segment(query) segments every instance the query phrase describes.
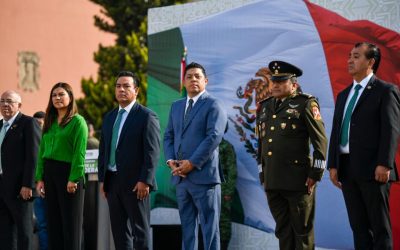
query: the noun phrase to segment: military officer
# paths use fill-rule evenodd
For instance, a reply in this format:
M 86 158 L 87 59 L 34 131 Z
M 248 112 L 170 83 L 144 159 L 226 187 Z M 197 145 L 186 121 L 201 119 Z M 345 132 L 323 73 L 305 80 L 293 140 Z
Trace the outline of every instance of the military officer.
M 257 114 L 257 124 L 256 131 L 259 137 L 259 155 L 266 194 L 269 206 L 276 223 L 275 234 L 279 240 L 280 250 L 307 249 L 314 249 L 314 233 L 313 226 L 315 210 L 315 183 L 321 180 L 326 164 L 327 139 L 317 100 L 311 95 L 300 93 L 297 89 L 297 77 L 302 76 L 302 70 L 295 66 L 283 61 L 271 61 L 268 66 L 271 72 L 272 89 L 272 96 L 260 102 Z M 310 141 L 314 150 L 311 158 L 310 154 Z

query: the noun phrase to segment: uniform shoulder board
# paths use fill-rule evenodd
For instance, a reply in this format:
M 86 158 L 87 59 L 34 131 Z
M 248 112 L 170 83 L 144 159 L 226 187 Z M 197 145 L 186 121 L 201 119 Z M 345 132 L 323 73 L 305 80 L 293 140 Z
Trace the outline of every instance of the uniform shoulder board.
M 259 104 L 261 104 L 272 98 L 273 98 L 273 96 L 269 96 L 271 97 L 268 97 L 260 101 L 259 100 Z
M 310 94 L 299 92 L 301 93 L 298 93 L 299 96 L 304 97 L 308 99 L 314 98 L 314 96 Z

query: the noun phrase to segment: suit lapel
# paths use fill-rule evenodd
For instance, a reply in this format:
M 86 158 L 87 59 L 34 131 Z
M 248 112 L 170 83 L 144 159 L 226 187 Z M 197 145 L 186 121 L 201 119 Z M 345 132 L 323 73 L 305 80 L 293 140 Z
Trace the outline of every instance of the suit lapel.
M 139 108 L 139 105 L 136 101 L 135 103 L 132 107 L 124 123 L 119 137 L 118 142 L 117 149 L 120 144 L 122 140 L 123 142 L 124 135 L 128 129 L 129 124 L 132 124 L 132 121 L 137 112 Z
M 20 111 L 19 113 L 16 117 L 12 124 L 10 124 L 10 126 L 7 131 L 3 140 L 3 142 L 6 141 L 6 140 L 10 134 L 12 134 L 14 129 L 15 129 L 19 126 L 19 122 L 22 115 L 22 114 Z M 3 121 L 4 123 L 4 120 Z
M 345 105 L 349 94 L 351 90 L 353 85 L 351 83 L 351 85 L 347 87 L 347 88 L 343 90 L 342 95 L 339 95 L 337 101 L 338 109 L 337 109 L 339 113 L 338 112 L 338 117 L 340 117 L 340 127 L 342 122 L 345 110 Z
M 208 97 L 209 96 L 207 92 L 204 92 L 199 98 L 193 107 L 189 115 L 187 123 L 185 125 L 187 125 L 183 127 L 182 133 L 184 133 L 184 132 L 191 122 L 195 116 L 197 112 L 198 112 L 205 103 Z M 182 119 L 182 124 L 184 123 L 183 120 L 184 120 L 184 116 Z M 185 105 L 186 107 L 186 103 L 185 101 Z
M 104 134 L 105 136 L 105 144 L 107 148 L 107 152 L 111 151 L 110 150 L 112 137 L 113 127 L 114 124 L 118 113 L 118 108 L 117 108 L 113 110 L 109 117 L 107 121 L 104 122 L 107 122 L 107 126 L 105 128 L 106 130 Z
M 370 94 L 373 90 L 375 86 L 375 82 L 376 78 L 375 76 L 372 76 L 370 80 L 366 86 L 359 99 L 358 100 L 354 109 L 353 112 L 354 113 L 356 112 L 358 108 L 361 104 Z

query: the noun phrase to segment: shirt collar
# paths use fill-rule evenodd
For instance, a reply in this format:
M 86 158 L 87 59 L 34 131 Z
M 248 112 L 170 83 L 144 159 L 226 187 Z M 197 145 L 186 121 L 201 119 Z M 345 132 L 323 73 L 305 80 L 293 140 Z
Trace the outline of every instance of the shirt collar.
M 191 98 L 188 96 L 187 95 L 186 105 L 188 105 L 189 101 L 189 99 L 192 99 L 193 101 L 193 105 L 195 105 L 195 104 L 203 93 L 205 93 L 206 90 L 204 90 L 195 96 Z
M 9 125 L 10 126 L 11 126 L 16 118 L 20 112 L 18 111 L 14 116 L 7 121 Z M 3 117 L 3 123 L 4 125 L 4 121 L 5 123 L 6 121 Z
M 373 73 L 370 73 L 370 74 L 366 76 L 363 80 L 360 80 L 362 81 L 358 83 L 357 81 L 353 79 L 353 88 L 358 84 L 360 84 L 362 87 L 364 89 L 372 77 L 373 75 Z
M 118 111 L 122 110 L 120 109 L 124 109 L 128 115 L 129 113 L 136 101 L 135 99 L 133 102 L 132 102 L 124 108 L 123 108 L 120 106 L 119 105 L 119 110 Z

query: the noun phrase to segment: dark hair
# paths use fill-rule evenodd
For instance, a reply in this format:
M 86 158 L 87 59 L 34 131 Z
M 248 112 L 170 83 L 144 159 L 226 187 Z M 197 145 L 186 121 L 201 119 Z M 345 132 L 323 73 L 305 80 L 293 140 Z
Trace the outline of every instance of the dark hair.
M 45 118 L 45 112 L 41 111 L 37 111 L 37 112 L 33 114 L 33 118 L 37 118 L 42 119 L 40 118 Z
M 374 73 L 376 73 L 379 67 L 380 62 L 381 58 L 381 53 L 379 47 L 374 44 L 366 42 L 360 42 L 355 44 L 355 48 L 357 48 L 363 46 L 367 46 L 367 50 L 365 53 L 366 58 L 369 59 L 374 59 L 375 61 L 374 65 L 372 67 Z
M 140 81 L 139 79 L 133 72 L 129 71 L 120 71 L 117 76 L 117 79 L 121 77 L 131 77 L 133 78 L 133 82 L 134 86 L 139 88 L 140 86 Z
M 46 133 L 50 128 L 54 122 L 57 122 L 58 113 L 56 108 L 54 107 L 52 99 L 52 94 L 54 90 L 58 88 L 62 88 L 68 93 L 70 100 L 70 102 L 67 108 L 67 112 L 66 113 L 62 119 L 60 125 L 62 127 L 66 126 L 68 123 L 77 112 L 78 114 L 78 109 L 75 101 L 71 86 L 68 84 L 63 82 L 59 82 L 54 85 L 51 90 L 48 105 L 46 109 L 46 113 L 44 122 L 43 133 Z
M 189 69 L 196 68 L 201 69 L 201 70 L 204 75 L 206 79 L 207 77 L 206 72 L 203 66 L 202 65 L 195 62 L 192 62 L 186 66 L 184 73 L 185 76 L 186 74 L 186 73 Z

